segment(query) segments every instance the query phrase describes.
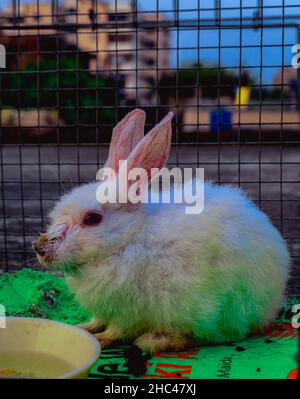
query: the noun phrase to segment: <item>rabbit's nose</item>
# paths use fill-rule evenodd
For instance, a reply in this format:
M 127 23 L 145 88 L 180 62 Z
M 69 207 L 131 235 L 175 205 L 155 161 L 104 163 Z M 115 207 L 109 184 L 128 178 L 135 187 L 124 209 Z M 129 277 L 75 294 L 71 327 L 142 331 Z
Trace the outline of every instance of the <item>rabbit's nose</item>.
M 35 249 L 38 254 L 42 257 L 45 256 L 46 252 L 46 251 L 40 248 L 36 248 L 38 249 Z
M 38 239 L 33 243 L 33 247 L 36 253 L 43 258 L 43 261 L 47 261 L 52 258 L 57 248 L 62 242 L 65 238 L 68 230 L 71 227 L 65 223 L 60 223 L 54 225 L 50 227 L 46 233 L 41 233 Z
M 45 256 L 46 252 L 45 247 L 44 249 L 43 240 L 42 242 L 41 238 L 37 238 L 39 239 L 35 241 L 33 247 L 36 253 L 42 257 Z

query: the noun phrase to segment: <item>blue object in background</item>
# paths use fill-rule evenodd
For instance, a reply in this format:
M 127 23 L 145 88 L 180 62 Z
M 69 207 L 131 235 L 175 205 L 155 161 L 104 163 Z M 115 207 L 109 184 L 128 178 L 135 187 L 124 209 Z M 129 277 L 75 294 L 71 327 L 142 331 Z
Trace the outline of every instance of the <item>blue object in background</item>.
M 216 108 L 211 111 L 210 118 L 210 126 L 212 131 L 222 130 L 223 131 L 228 131 L 232 129 L 232 112 L 224 108 Z

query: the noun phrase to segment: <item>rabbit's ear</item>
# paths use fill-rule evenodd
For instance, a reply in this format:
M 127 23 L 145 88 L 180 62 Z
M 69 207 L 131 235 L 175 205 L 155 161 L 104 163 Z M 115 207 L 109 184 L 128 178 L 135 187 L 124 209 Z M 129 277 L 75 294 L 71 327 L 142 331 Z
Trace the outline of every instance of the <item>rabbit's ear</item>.
M 169 112 L 162 121 L 153 128 L 137 145 L 132 151 L 127 160 L 127 169 L 129 173 L 134 168 L 142 168 L 146 171 L 148 178 L 148 184 L 150 183 L 150 179 L 154 177 L 151 173 L 151 168 L 156 168 L 160 169 L 164 167 L 168 157 L 171 143 L 172 131 L 171 121 L 173 116 L 173 112 Z M 139 185 L 145 184 L 142 178 L 139 181 Z
M 116 172 L 118 172 L 120 160 L 126 160 L 131 152 L 137 144 L 141 141 L 144 136 L 145 112 L 139 109 L 136 109 L 126 115 L 116 126 L 113 130 L 111 142 L 109 150 L 109 155 L 105 165 L 108 168 L 112 168 Z

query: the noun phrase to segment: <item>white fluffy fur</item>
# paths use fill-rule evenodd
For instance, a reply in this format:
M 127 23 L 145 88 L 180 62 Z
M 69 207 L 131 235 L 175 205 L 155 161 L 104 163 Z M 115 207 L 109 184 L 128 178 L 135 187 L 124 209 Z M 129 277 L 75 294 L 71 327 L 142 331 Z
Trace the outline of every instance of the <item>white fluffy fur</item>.
M 56 262 L 67 265 L 70 260 L 77 266 L 67 276 L 67 281 L 81 303 L 94 314 L 97 319 L 120 330 L 120 338 L 136 337 L 146 332 L 163 332 L 177 335 L 186 334 L 204 342 L 225 342 L 243 338 L 249 332 L 267 323 L 273 318 L 282 304 L 284 290 L 288 276 L 289 256 L 287 248 L 282 238 L 266 216 L 238 189 L 206 183 L 205 188 L 205 205 L 203 213 L 196 215 L 185 215 L 184 205 L 158 205 L 154 207 L 147 205 L 132 206 L 118 205 L 100 205 L 96 200 L 96 190 L 99 183 L 92 183 L 75 189 L 60 200 L 51 216 L 53 224 L 60 220 L 70 220 L 73 226 L 58 250 Z M 83 211 L 91 209 L 101 209 L 105 217 L 98 227 L 82 228 L 80 224 Z
M 201 342 L 218 343 L 240 339 L 253 330 L 262 326 L 272 319 L 282 304 L 285 285 L 288 277 L 289 254 L 283 239 L 266 216 L 238 189 L 206 183 L 204 211 L 200 214 L 189 215 L 185 214 L 185 204 L 132 205 L 112 204 L 100 205 L 95 198 L 99 182 L 79 187 L 63 197 L 52 212 L 52 226 L 63 222 L 67 228 L 65 235 L 55 240 L 50 248 L 55 249 L 52 265 L 65 269 L 69 285 L 83 305 L 94 314 L 94 322 L 86 328 L 91 330 L 101 325 L 106 327 L 105 331 L 96 335 L 104 344 L 119 338 L 137 337 L 136 343 L 144 350 L 153 351 L 183 347 L 191 336 Z M 123 119 L 114 130 L 107 164 L 118 171 L 118 161 L 125 156 L 131 168 L 142 167 L 149 173 L 152 167 L 160 168 L 165 164 L 170 146 L 172 133 L 170 113 L 143 138 L 145 115 L 142 110 L 134 110 Z M 82 223 L 84 212 L 94 210 L 102 211 L 103 219 L 101 225 L 84 227 Z M 49 235 L 43 235 L 36 248 L 43 244 Z

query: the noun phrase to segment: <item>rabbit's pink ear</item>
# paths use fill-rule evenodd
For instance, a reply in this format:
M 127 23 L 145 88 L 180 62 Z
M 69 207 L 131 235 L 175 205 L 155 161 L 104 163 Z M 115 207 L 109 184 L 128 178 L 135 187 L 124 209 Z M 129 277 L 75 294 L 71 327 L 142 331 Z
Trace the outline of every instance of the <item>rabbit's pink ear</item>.
M 169 112 L 162 121 L 153 128 L 138 144 L 133 150 L 127 160 L 127 164 L 128 172 L 134 168 L 143 168 L 147 172 L 148 178 L 148 183 L 150 183 L 151 174 L 151 169 L 156 168 L 160 169 L 164 167 L 168 157 L 171 143 L 172 131 L 171 121 L 173 116 L 173 112 Z M 143 185 L 145 182 L 140 181 Z
M 111 142 L 109 150 L 109 155 L 105 165 L 105 167 L 112 168 L 116 172 L 118 172 L 120 160 L 126 160 L 131 152 L 137 144 L 141 141 L 144 136 L 145 112 L 139 109 L 136 109 L 126 115 L 116 126 L 113 130 Z

